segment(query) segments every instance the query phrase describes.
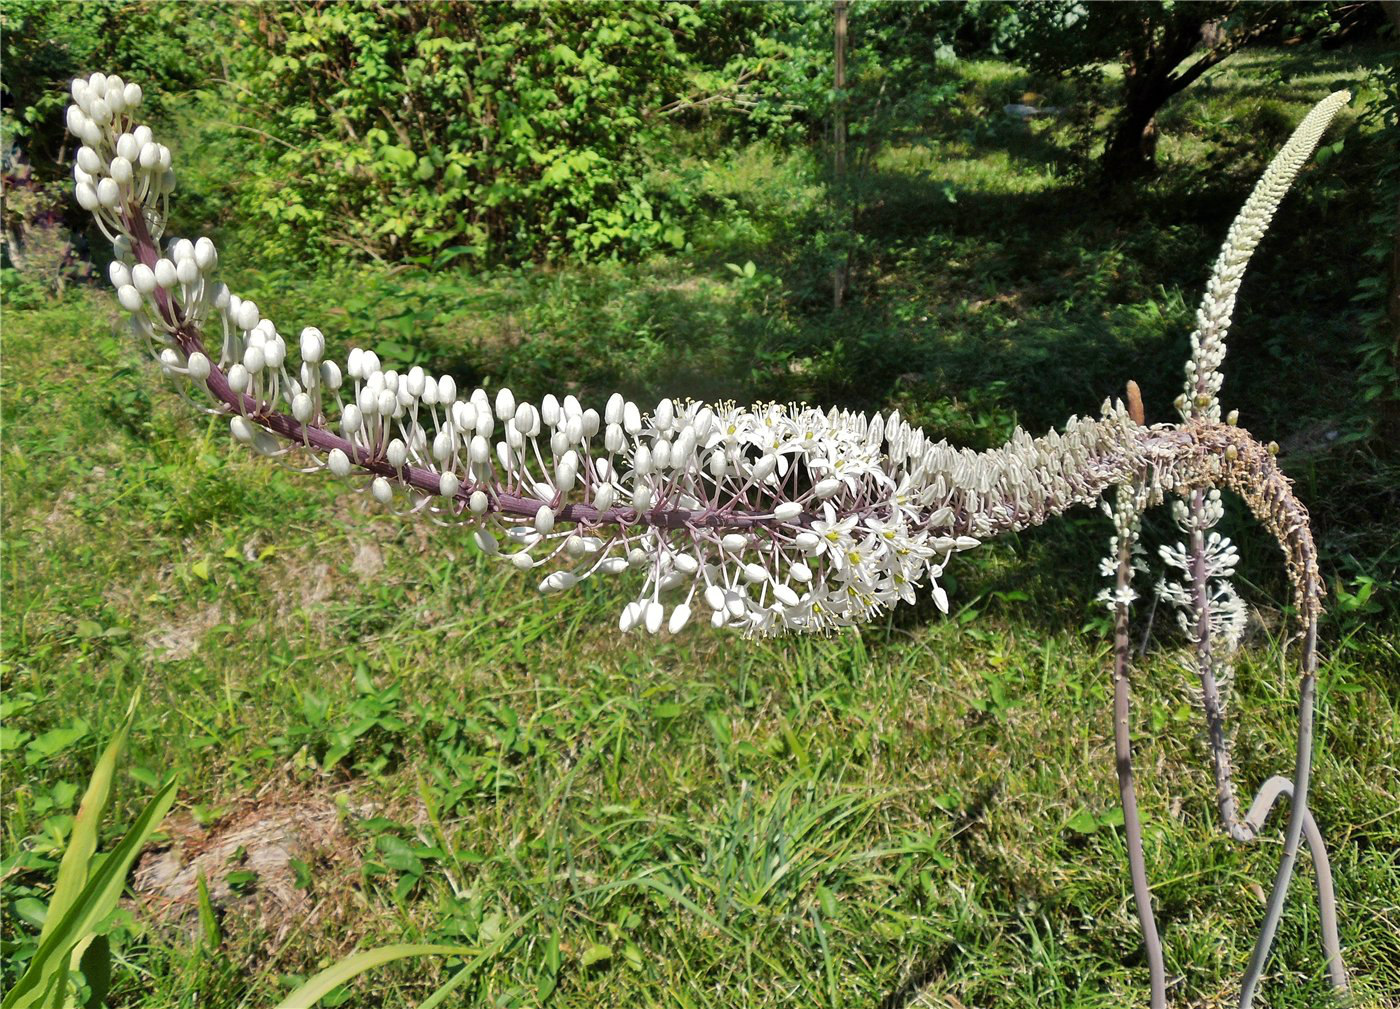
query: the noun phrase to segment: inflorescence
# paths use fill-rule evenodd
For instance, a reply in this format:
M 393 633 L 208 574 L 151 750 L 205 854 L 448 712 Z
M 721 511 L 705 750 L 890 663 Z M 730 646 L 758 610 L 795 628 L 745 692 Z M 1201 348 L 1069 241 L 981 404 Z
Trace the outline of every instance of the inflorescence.
M 650 412 L 614 394 L 599 413 L 570 396 L 519 403 L 510 391 L 459 390 L 451 377 L 385 368 L 373 350 L 353 348 L 343 368 L 326 356 L 326 339 L 314 326 L 303 329 L 293 345 L 257 307 L 217 280 L 218 254 L 210 238 L 161 240 L 175 178 L 169 153 L 135 117 L 142 101 L 139 87 L 99 73 L 73 82 L 67 126 L 82 142 L 74 171 L 79 200 L 115 245 L 110 277 L 134 332 L 169 375 L 210 394 L 236 440 L 267 456 L 299 451 L 314 466 L 360 482 L 377 502 L 472 524 L 480 548 L 525 571 L 548 566 L 540 590 L 562 592 L 593 573 L 641 572 L 643 589 L 621 614 L 620 628 L 679 631 L 702 605 L 712 624 L 758 633 L 828 629 L 861 622 L 924 588 L 946 613 L 949 599 L 938 581 L 950 556 L 996 533 L 1035 524 L 1073 505 L 1089 503 L 1142 466 L 1141 432 L 1119 404 L 1105 402 L 1102 419 L 1072 419 L 1064 431 L 1036 439 L 1019 430 L 1004 447 L 983 454 L 933 441 L 901 418 L 790 404 L 712 405 L 663 399 Z

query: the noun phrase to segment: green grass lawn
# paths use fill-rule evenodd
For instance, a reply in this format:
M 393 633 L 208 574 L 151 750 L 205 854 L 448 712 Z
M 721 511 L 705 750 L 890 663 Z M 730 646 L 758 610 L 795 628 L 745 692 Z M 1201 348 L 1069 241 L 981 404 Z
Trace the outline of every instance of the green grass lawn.
M 538 596 L 532 579 L 484 560 L 462 532 L 390 517 L 342 484 L 289 471 L 230 448 L 226 425 L 183 404 L 112 328 L 118 313 L 107 291 L 76 289 L 54 300 L 11 287 L 3 316 L 3 958 L 34 934 L 81 785 L 134 690 L 143 691 L 112 834 L 169 773 L 181 774 L 180 799 L 118 922 L 114 1005 L 271 1006 L 291 984 L 359 946 L 437 940 L 497 949 L 462 992 L 469 1006 L 1146 1006 L 1148 977 L 1132 905 L 1114 778 L 1107 623 L 1094 598 L 1109 521 L 1089 511 L 978 551 L 950 569 L 951 617 L 926 604 L 833 638 L 745 641 L 696 627 L 675 638 L 619 637 L 615 624 L 628 584 L 588 583 L 566 596 Z M 967 106 L 874 158 L 858 220 L 857 290 L 836 316 L 810 230 L 822 213 L 815 169 L 801 157 L 757 147 L 695 165 L 715 203 L 714 225 L 686 255 L 634 265 L 468 274 L 331 269 L 309 277 L 227 255 L 233 282 L 289 332 L 315 321 L 338 345 L 367 340 L 470 381 L 509 381 L 519 390 L 790 397 L 903 410 L 938 433 L 980 445 L 1089 411 L 1136 378 L 1153 420 L 1166 420 L 1180 381 L 1195 300 L 1230 217 L 1274 141 L 1337 78 L 1364 82 L 1363 59 L 1344 52 L 1305 66 L 1287 54 L 1241 56 L 1170 110 L 1163 172 L 1131 203 L 1100 200 L 1072 174 L 1073 150 L 1052 124 L 1023 131 L 993 116 L 1019 81 L 988 66 L 969 69 Z M 1326 575 L 1338 590 L 1324 632 L 1312 808 L 1332 849 L 1344 948 L 1362 1006 L 1391 1006 L 1400 987 L 1400 640 L 1393 601 L 1360 598 L 1366 582 L 1394 589 L 1396 463 L 1372 444 L 1308 435 L 1346 425 L 1360 215 L 1366 131 L 1349 112 L 1344 153 L 1303 179 L 1262 250 L 1235 325 L 1225 396 L 1259 438 L 1284 442 L 1282 461 L 1316 518 Z M 1232 1005 L 1282 843 L 1275 823 L 1255 847 L 1232 844 L 1217 823 L 1202 725 L 1168 620 L 1159 613 L 1137 675 L 1134 735 L 1150 877 L 1179 1004 Z M 1253 621 L 1231 702 L 1238 777 L 1251 788 L 1292 764 L 1296 647 L 1285 648 L 1281 563 L 1259 533 L 1236 521 Z M 1271 1008 L 1328 1004 L 1310 867 L 1302 860 L 1262 999 Z M 379 970 L 349 987 L 343 1006 L 415 1006 L 461 962 L 417 960 Z M 215 895 L 219 941 L 202 931 L 184 864 L 201 867 Z M 1281 66 L 1292 83 L 1272 91 L 1254 85 Z M 750 260 L 756 275 L 736 278 L 723 264 Z

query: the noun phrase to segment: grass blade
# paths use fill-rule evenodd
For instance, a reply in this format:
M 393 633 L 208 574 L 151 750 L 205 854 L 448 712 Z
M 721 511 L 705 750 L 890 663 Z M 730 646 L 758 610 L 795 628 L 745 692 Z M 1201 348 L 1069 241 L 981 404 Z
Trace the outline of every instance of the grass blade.
M 396 944 L 376 948 L 352 955 L 315 975 L 290 994 L 278 1005 L 277 1009 L 308 1009 L 336 987 L 366 971 L 393 961 L 416 956 L 439 955 L 469 955 L 476 952 L 473 948 L 448 945 L 416 944 Z
M 139 702 L 139 691 L 131 699 L 123 722 L 104 750 L 95 767 L 75 818 L 69 842 L 62 859 L 39 942 L 41 946 L 81 893 L 88 879 L 89 864 L 96 851 L 99 824 L 110 799 L 116 764 L 124 747 Z
M 124 887 L 128 870 L 149 837 L 163 820 L 175 798 L 176 779 L 172 778 L 149 803 L 123 838 L 96 870 L 36 952 L 24 974 L 0 1003 L 0 1009 L 25 1009 L 40 1002 L 56 978 L 65 984 L 70 953 L 114 908 Z

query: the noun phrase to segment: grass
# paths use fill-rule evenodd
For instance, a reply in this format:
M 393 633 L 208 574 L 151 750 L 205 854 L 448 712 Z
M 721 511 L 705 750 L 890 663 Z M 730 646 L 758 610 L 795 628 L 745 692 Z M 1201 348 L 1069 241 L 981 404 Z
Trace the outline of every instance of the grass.
M 79 288 L 52 302 L 10 283 L 4 320 L 3 805 L 6 960 L 33 934 L 82 781 L 138 684 L 143 692 L 114 820 L 128 823 L 165 773 L 182 775 L 168 841 L 207 869 L 219 927 L 201 930 L 196 902 L 148 864 L 115 929 L 115 1005 L 265 1005 L 347 951 L 387 942 L 507 943 L 463 990 L 473 1006 L 1133 1006 L 1147 1003 L 1112 770 L 1106 620 L 1092 601 L 1107 521 L 1088 512 L 980 551 L 951 571 L 952 618 L 921 605 L 879 625 L 821 640 L 741 641 L 698 628 L 674 639 L 619 638 L 614 627 L 628 585 L 588 584 L 561 599 L 480 557 L 461 532 L 400 522 L 336 486 L 230 451 L 224 427 L 173 398 L 112 328 L 111 298 Z M 330 269 L 308 278 L 245 261 L 231 279 L 290 329 L 315 319 L 342 344 L 363 339 L 476 381 L 509 381 L 519 389 L 794 397 L 904 409 L 938 432 L 979 445 L 1092 410 L 1131 376 L 1143 384 L 1154 420 L 1169 416 L 1200 279 L 1263 151 L 1239 130 L 1269 114 L 1296 121 L 1320 80 L 1357 73 L 1367 54 L 1241 56 L 1171 110 L 1170 169 L 1129 202 L 1101 202 L 1072 176 L 1073 148 L 1052 125 L 1023 133 L 988 116 L 1022 81 L 987 64 L 970 69 L 967 107 L 876 159 L 859 214 L 858 287 L 842 316 L 828 311 L 817 174 L 803 158 L 757 147 L 704 167 L 717 222 L 688 256 L 642 264 L 471 276 Z M 1400 987 L 1400 826 L 1394 762 L 1400 739 L 1393 530 L 1394 462 L 1374 445 L 1345 442 L 1285 450 L 1340 591 L 1326 629 L 1313 809 L 1332 847 L 1344 946 L 1362 1006 L 1385 1006 Z M 1251 849 L 1230 844 L 1217 827 L 1199 719 L 1161 617 L 1137 678 L 1135 739 L 1150 872 L 1179 1003 L 1230 1003 L 1278 854 L 1278 831 Z M 1345 124 L 1348 151 L 1291 196 L 1246 288 L 1227 371 L 1227 394 L 1259 437 L 1281 440 L 1322 423 L 1346 428 L 1347 339 L 1367 135 Z M 1239 778 L 1252 784 L 1290 765 L 1296 677 L 1285 649 L 1276 554 L 1241 527 L 1255 618 L 1232 703 Z M 1326 986 L 1306 868 L 1289 903 L 1265 994 L 1271 1007 L 1324 1005 Z M 458 964 L 413 960 L 379 970 L 343 993 L 344 1005 L 415 1005 Z M 1307 87 L 1255 87 L 1278 70 Z M 734 278 L 722 264 L 750 259 L 756 277 Z M 1382 586 L 1382 600 L 1360 598 L 1365 577 Z

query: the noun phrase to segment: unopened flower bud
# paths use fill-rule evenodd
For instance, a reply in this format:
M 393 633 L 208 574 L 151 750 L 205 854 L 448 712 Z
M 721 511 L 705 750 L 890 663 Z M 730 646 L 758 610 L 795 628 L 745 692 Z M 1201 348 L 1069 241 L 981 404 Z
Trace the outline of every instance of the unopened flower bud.
M 97 184 L 96 191 L 98 202 L 103 206 L 109 208 L 116 207 L 120 201 L 120 189 L 115 180 L 109 177 L 100 179 Z
M 371 484 L 371 492 L 373 497 L 381 504 L 387 505 L 392 502 L 393 496 L 393 490 L 388 480 L 381 476 L 374 479 Z

